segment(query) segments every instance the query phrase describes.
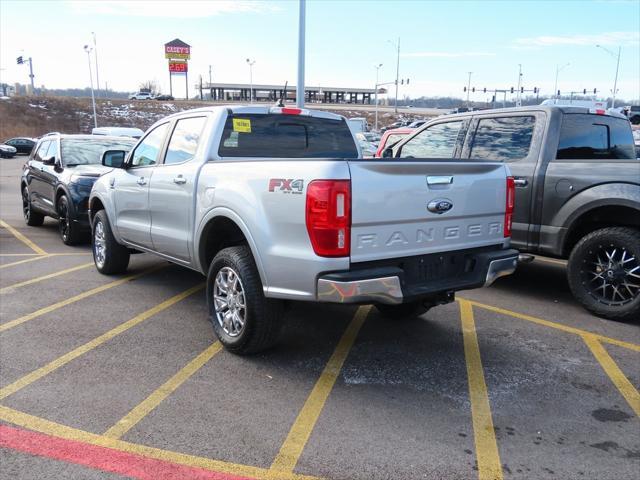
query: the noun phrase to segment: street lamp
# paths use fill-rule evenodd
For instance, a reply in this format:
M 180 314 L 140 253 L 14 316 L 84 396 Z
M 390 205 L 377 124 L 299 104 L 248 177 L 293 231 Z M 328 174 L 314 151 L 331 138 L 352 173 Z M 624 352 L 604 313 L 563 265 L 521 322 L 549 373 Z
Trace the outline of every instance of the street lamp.
M 255 60 L 251 60 L 247 57 L 246 61 L 249 66 L 250 72 L 250 104 L 253 100 L 253 89 L 252 70 L 252 66 L 256 63 Z
M 559 72 L 570 65 L 569 61 L 568 63 L 565 64 L 561 66 L 559 65 L 556 66 L 556 72 L 554 89 L 554 93 L 555 99 L 554 103 L 557 103 L 558 97 L 559 97 L 558 92 L 558 80 Z
M 611 108 L 615 108 L 615 103 L 617 88 L 617 81 L 618 77 L 620 60 L 621 52 L 621 47 L 618 48 L 618 53 L 617 55 L 608 49 L 601 45 L 596 45 L 597 48 L 600 48 L 610 55 L 615 58 L 617 57 L 616 68 L 613 91 L 612 92 L 612 103 Z
M 473 72 L 468 72 L 468 77 L 467 96 L 467 106 L 469 109 L 470 105 L 470 97 L 471 81 L 471 77 Z
M 397 44 L 391 40 L 387 41 L 397 48 L 397 61 L 396 68 L 395 97 L 394 110 L 397 115 L 398 111 L 398 107 L 397 103 L 398 99 L 399 75 L 399 70 L 400 50 L 400 37 L 398 37 Z
M 384 65 L 381 63 L 373 66 L 376 68 L 376 73 L 375 92 L 374 97 L 375 95 L 375 121 L 374 130 L 377 131 L 378 129 L 378 89 L 379 73 L 379 69 Z
M 97 128 L 97 117 L 96 112 L 95 97 L 94 93 L 92 76 L 91 61 L 90 55 L 93 49 L 93 48 L 85 44 L 84 49 L 87 54 L 89 70 L 90 78 L 90 82 L 92 98 L 93 113 L 94 119 L 94 127 Z
M 94 52 L 95 58 L 96 80 L 96 88 L 99 95 L 100 89 L 99 79 L 98 58 L 97 45 L 96 36 L 95 32 L 91 32 L 93 37 Z

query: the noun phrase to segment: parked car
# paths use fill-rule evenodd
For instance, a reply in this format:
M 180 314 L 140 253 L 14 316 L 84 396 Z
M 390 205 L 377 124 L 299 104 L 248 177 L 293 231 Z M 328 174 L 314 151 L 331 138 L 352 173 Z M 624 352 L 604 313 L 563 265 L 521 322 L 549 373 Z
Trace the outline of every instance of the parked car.
M 64 243 L 70 245 L 78 243 L 88 236 L 90 228 L 87 212 L 88 200 L 92 185 L 99 176 L 109 169 L 101 165 L 101 158 L 104 151 L 112 149 L 119 149 L 127 151 L 133 147 L 135 140 L 125 137 L 114 137 L 87 135 L 68 135 L 52 134 L 41 138 L 23 168 L 21 179 L 21 188 L 24 218 L 28 226 L 41 226 L 46 215 L 59 220 L 59 233 Z
M 168 94 L 160 94 L 153 97 L 155 100 L 162 101 L 173 101 L 174 99 L 174 97 Z
M 207 275 L 208 308 L 215 333 L 226 348 L 241 355 L 261 350 L 275 343 L 282 324 L 283 300 L 349 303 L 374 303 L 383 314 L 395 317 L 418 314 L 433 306 L 453 301 L 456 290 L 481 287 L 515 270 L 518 254 L 508 246 L 514 183 L 507 178 L 508 168 L 500 162 L 488 162 L 480 168 L 471 162 L 361 160 L 345 118 L 334 114 L 288 107 L 252 106 L 209 107 L 178 113 L 156 122 L 131 152 L 106 151 L 102 163 L 114 169 L 96 180 L 89 200 L 93 234 L 93 254 L 97 270 L 104 274 L 119 274 L 127 269 L 131 249 L 151 253 Z
M 354 134 L 362 132 L 367 132 L 369 129 L 369 125 L 366 118 L 360 117 L 355 117 L 347 119 L 348 124 Z
M 377 146 L 371 142 L 367 140 L 367 138 L 364 134 L 364 132 L 355 133 L 355 137 L 359 144 L 362 152 L 362 156 L 365 158 L 373 158 L 375 155 L 377 150 Z
M 640 125 L 640 105 L 633 105 L 629 107 L 627 116 L 632 125 Z
M 9 145 L 1 144 L 0 145 L 0 158 L 12 158 L 16 155 L 17 151 L 18 150 L 14 147 Z
M 385 131 L 380 140 L 375 156 L 377 158 L 383 157 L 383 152 L 390 147 L 396 144 L 401 140 L 408 135 L 412 134 L 416 130 L 406 127 L 402 128 L 398 128 Z
M 408 128 L 417 128 L 421 126 L 427 122 L 427 120 L 418 120 L 413 122 L 408 125 Z
M 92 129 L 92 135 L 120 136 L 124 136 L 133 138 L 137 139 L 141 137 L 144 133 L 144 131 L 138 128 L 128 127 L 96 127 Z
M 129 97 L 130 100 L 149 100 L 153 98 L 152 94 L 148 92 L 136 92 L 138 93 L 131 94 Z
M 640 163 L 637 158 L 630 123 L 624 116 L 582 107 L 536 106 L 485 111 L 438 117 L 392 148 L 392 155 L 398 157 L 434 157 L 482 160 L 499 160 L 508 164 L 515 178 L 516 193 L 512 245 L 522 252 L 549 256 L 568 260 L 567 277 L 573 295 L 583 306 L 594 314 L 608 318 L 625 320 L 640 319 Z
M 401 120 L 393 123 L 387 126 L 381 128 L 380 131 L 381 134 L 389 130 L 391 130 L 404 127 L 409 125 L 411 122 L 407 120 Z
M 36 142 L 34 139 L 26 137 L 16 137 L 8 140 L 3 143 L 5 144 L 14 147 L 17 151 L 18 154 L 30 154 Z

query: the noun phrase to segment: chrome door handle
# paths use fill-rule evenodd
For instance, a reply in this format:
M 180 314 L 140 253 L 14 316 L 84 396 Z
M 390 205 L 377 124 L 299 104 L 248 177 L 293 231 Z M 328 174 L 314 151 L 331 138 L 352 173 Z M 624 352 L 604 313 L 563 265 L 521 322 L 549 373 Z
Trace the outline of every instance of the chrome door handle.
M 427 184 L 430 185 L 445 185 L 452 184 L 453 182 L 453 176 L 427 176 Z
M 188 181 L 181 175 L 179 175 L 173 179 L 173 182 L 177 184 L 184 184 Z
M 143 186 L 147 183 L 145 178 L 143 177 L 139 177 L 137 180 L 137 184 L 141 186 Z
M 526 179 L 525 179 L 518 178 L 514 179 L 514 185 L 518 187 L 526 187 L 528 184 L 528 180 Z

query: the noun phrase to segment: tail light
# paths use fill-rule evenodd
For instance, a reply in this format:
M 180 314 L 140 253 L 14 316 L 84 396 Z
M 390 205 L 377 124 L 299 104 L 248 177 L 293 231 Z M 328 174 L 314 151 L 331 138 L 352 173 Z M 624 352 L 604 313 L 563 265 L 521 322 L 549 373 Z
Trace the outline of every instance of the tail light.
M 504 223 L 504 238 L 511 237 L 512 229 L 512 221 L 515 202 L 515 183 L 513 177 L 507 177 L 506 182 L 506 199 Z
M 350 255 L 351 213 L 351 187 L 350 180 L 314 180 L 307 186 L 306 207 L 306 225 L 310 240 L 315 253 L 319 256 L 328 257 L 342 257 Z

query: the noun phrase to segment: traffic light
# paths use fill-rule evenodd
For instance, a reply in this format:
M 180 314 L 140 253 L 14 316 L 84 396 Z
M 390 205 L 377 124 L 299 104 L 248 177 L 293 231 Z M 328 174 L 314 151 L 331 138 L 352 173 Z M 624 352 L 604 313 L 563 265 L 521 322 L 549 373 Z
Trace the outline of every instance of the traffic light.
M 486 93 L 487 89 L 485 88 L 487 87 L 483 88 L 483 93 Z
M 583 94 L 586 95 L 586 89 L 587 88 L 583 89 Z
M 597 90 L 595 87 L 593 90 L 594 96 L 597 92 Z
M 23 56 L 18 56 L 16 60 L 18 65 L 19 65 L 24 63 L 23 58 Z
M 524 93 L 524 87 L 521 87 L 520 92 L 520 93 Z
M 533 92 L 535 94 L 539 93 L 538 92 L 538 88 L 536 87 L 534 87 Z
M 466 92 L 467 91 L 467 87 L 466 86 L 463 88 L 463 92 Z
M 411 79 L 407 78 L 407 82 L 406 80 L 407 86 L 409 84 L 409 80 Z
M 561 93 L 559 89 L 557 92 L 557 96 L 560 96 Z
M 496 101 L 496 97 L 494 94 L 492 97 L 492 103 L 495 103 Z
M 472 90 L 473 93 L 475 93 L 475 87 L 473 87 Z
M 510 89 L 510 93 L 512 93 L 513 95 L 514 91 L 514 87 L 511 87 Z

